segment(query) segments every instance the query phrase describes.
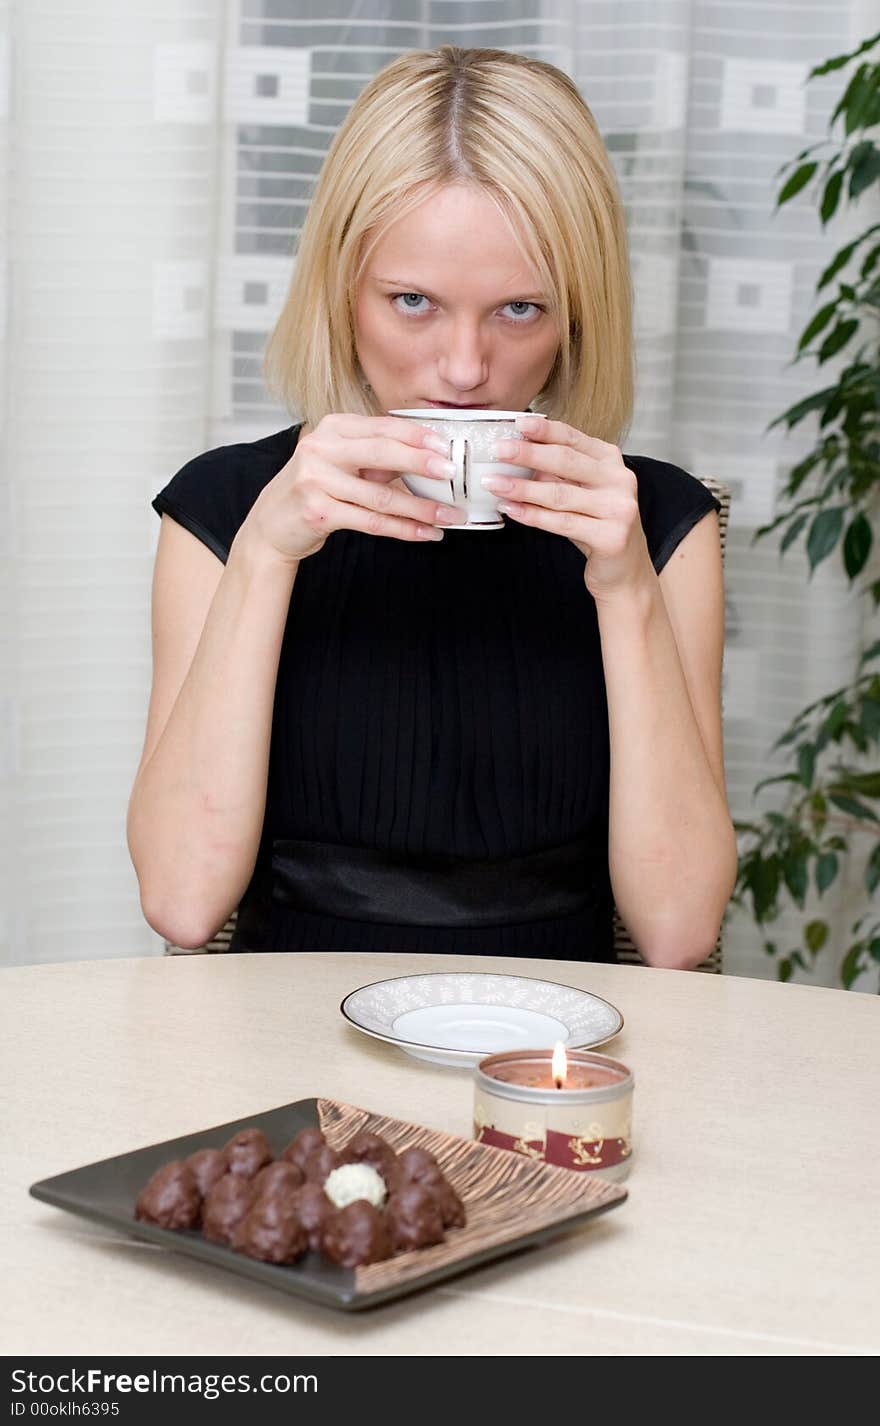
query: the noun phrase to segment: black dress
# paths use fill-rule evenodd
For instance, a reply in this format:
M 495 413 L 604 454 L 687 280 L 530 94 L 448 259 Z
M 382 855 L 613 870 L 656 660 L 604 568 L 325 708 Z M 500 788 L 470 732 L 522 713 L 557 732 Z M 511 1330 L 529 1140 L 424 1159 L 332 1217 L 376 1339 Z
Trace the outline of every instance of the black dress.
M 265 821 L 255 873 L 241 904 L 234 950 L 426 952 L 613 961 L 612 898 L 608 871 L 609 737 L 606 695 L 595 603 L 584 586 L 584 557 L 563 537 L 507 521 L 502 532 L 447 532 L 442 542 L 417 544 L 342 530 L 299 566 L 285 632 L 276 687 Z M 233 539 L 260 492 L 291 457 L 300 428 L 291 427 L 259 440 L 210 450 L 185 464 L 152 503 L 226 560 Z M 640 456 L 623 456 L 637 478 L 641 518 L 654 568 L 659 572 L 685 534 L 718 503 L 700 482 L 674 465 Z M 491 888 L 488 913 L 430 925 L 430 910 L 408 925 L 406 869 L 441 867 Z M 536 865 L 575 854 L 578 860 L 576 904 L 562 895 L 559 914 L 546 915 L 546 901 L 522 891 Z M 374 858 L 379 898 L 359 897 L 350 887 Z M 508 867 L 513 911 L 495 916 L 490 907 Z M 349 859 L 332 892 L 336 855 Z M 311 886 L 324 887 L 324 904 L 309 897 Z

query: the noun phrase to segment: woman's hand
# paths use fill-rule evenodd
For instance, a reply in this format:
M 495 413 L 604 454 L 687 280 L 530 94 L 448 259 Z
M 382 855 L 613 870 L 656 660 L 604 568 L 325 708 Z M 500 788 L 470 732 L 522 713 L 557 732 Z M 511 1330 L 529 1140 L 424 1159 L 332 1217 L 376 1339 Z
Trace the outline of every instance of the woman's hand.
M 426 428 L 409 419 L 334 413 L 323 418 L 308 434 L 300 438 L 291 459 L 263 489 L 242 526 L 241 534 L 293 564 L 318 551 L 333 530 L 346 529 L 413 542 L 440 540 L 443 533 L 434 526 L 465 523 L 465 513 L 448 504 L 414 496 L 398 478 L 403 472 L 438 479 L 438 495 L 447 493 L 454 466 L 436 453 L 436 437 Z M 424 445 L 425 438 L 435 441 L 435 451 Z
M 597 601 L 643 580 L 652 566 L 639 513 L 636 475 L 626 467 L 618 447 L 584 434 L 563 423 L 539 417 L 517 418 L 523 440 L 498 440 L 491 451 L 497 458 L 535 470 L 534 479 L 495 477 L 485 479 L 485 487 L 504 497 L 499 509 L 514 520 L 568 537 L 587 559 L 584 583 Z

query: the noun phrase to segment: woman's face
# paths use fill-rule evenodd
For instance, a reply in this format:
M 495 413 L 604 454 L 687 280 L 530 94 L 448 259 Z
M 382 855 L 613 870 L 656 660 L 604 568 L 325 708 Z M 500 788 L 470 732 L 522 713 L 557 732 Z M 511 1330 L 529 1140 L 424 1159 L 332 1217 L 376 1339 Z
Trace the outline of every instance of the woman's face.
M 539 276 L 523 256 L 501 211 L 485 193 L 469 185 L 451 185 L 437 192 L 389 228 L 374 249 L 358 286 L 355 317 L 356 345 L 361 368 L 382 410 L 464 405 L 509 410 L 525 410 L 545 385 L 554 363 L 560 341 L 547 292 L 542 292 Z

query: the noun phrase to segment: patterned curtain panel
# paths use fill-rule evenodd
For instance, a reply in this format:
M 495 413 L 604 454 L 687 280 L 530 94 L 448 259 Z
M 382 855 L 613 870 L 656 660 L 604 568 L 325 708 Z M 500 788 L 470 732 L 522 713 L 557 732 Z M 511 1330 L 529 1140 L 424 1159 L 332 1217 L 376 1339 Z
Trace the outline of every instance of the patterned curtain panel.
M 624 449 L 661 457 L 732 486 L 724 708 L 729 791 L 735 817 L 750 815 L 754 782 L 778 769 L 768 748 L 801 705 L 850 679 L 868 633 L 842 573 L 824 564 L 809 584 L 798 552 L 781 561 L 772 538 L 752 549 L 752 532 L 773 515 L 777 490 L 809 442 L 764 429 L 810 385 L 809 365 L 788 366 L 820 272 L 847 235 L 840 222 L 824 235 L 806 193 L 773 216 L 779 166 L 825 135 L 841 75 L 804 84 L 810 68 L 876 29 L 864 0 L 334 0 L 22 0 L 0 3 L 0 122 L 3 136 L 2 479 L 0 510 L 4 631 L 0 700 L 3 872 L 0 948 L 7 963 L 147 954 L 162 947 L 143 920 L 125 842 L 125 806 L 140 752 L 148 696 L 150 571 L 159 527 L 149 498 L 195 452 L 278 430 L 292 419 L 267 398 L 259 378 L 262 349 L 286 290 L 297 235 L 329 140 L 367 79 L 400 51 L 449 43 L 507 48 L 546 59 L 572 74 L 595 114 L 619 174 L 627 211 L 637 298 L 638 390 L 636 421 Z M 726 929 L 725 969 L 749 975 L 774 975 L 752 921 L 738 914 Z M 837 895 L 838 946 L 859 908 L 855 874 Z M 835 984 L 837 955 L 831 951 L 814 979 Z M 779 931 L 799 938 L 799 917 Z

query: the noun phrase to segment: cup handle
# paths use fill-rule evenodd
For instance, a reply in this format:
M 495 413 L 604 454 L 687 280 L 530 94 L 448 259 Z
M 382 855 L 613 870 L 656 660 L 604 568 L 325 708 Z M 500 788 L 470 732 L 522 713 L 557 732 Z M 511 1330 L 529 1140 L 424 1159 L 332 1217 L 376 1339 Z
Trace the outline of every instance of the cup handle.
M 450 443 L 450 457 L 456 468 L 455 474 L 451 481 L 452 499 L 467 501 L 469 494 L 470 460 L 469 444 L 466 437 L 453 437 Z

